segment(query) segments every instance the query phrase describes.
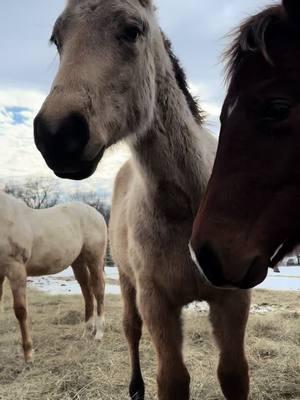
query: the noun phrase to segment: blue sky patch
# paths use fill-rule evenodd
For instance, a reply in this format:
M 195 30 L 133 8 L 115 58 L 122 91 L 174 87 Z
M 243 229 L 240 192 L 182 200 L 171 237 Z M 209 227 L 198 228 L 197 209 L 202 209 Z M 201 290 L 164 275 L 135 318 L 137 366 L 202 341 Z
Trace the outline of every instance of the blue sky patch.
M 13 124 L 15 125 L 22 124 L 24 123 L 26 119 L 22 114 L 22 112 L 27 111 L 29 111 L 29 108 L 23 107 L 5 107 L 6 111 L 13 116 Z

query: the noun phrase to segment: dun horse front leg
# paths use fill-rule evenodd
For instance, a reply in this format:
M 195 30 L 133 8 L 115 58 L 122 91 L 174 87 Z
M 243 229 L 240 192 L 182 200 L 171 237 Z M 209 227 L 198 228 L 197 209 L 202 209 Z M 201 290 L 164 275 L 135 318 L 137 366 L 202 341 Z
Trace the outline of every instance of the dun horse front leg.
M 210 303 L 210 316 L 213 327 L 216 340 L 220 350 L 220 357 L 218 369 L 218 375 L 222 390 L 224 395 L 227 400 L 248 400 L 249 392 L 249 384 L 248 365 L 245 354 L 244 343 L 245 332 L 248 319 L 251 296 L 250 291 L 224 291 L 217 300 Z
M 129 389 L 130 398 L 133 400 L 144 400 L 145 389 L 140 364 L 139 345 L 142 333 L 142 320 L 138 311 L 136 303 L 136 291 L 126 276 L 120 273 L 120 283 L 124 302 L 123 323 L 124 331 L 128 342 L 130 355 L 132 375 Z
M 32 341 L 28 325 L 28 317 L 26 299 L 26 274 L 25 267 L 21 264 L 16 263 L 9 267 L 9 273 L 8 277 L 13 295 L 14 309 L 17 320 L 18 319 L 21 331 L 22 337 L 22 342 L 24 354 L 25 361 L 28 362 L 32 361 L 33 352 L 32 347 Z
M 158 373 L 157 377 L 158 387 L 158 396 L 159 400 L 189 400 L 189 389 L 190 377 L 183 360 L 182 349 L 183 339 L 181 317 L 181 308 L 176 307 L 170 303 L 162 293 L 153 285 L 152 287 L 148 283 L 147 288 L 140 290 L 139 301 L 139 309 L 142 315 L 143 320 L 148 328 L 158 356 Z

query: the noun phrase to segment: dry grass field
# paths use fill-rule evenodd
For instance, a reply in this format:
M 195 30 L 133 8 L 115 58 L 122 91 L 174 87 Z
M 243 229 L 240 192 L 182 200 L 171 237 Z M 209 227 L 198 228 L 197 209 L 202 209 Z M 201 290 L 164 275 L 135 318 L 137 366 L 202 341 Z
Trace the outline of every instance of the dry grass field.
M 107 323 L 105 339 L 100 345 L 82 338 L 83 328 L 83 302 L 81 296 L 50 296 L 34 291 L 29 291 L 29 301 L 32 329 L 35 351 L 35 360 L 33 365 L 25 367 L 20 348 L 20 336 L 18 326 L 11 308 L 11 297 L 7 287 L 4 302 L 4 310 L 0 312 L 0 400 L 114 400 L 127 399 L 127 384 L 130 372 L 126 345 L 121 325 L 122 302 L 118 296 L 106 296 Z M 251 371 L 251 400 L 300 400 L 300 293 L 255 291 L 253 302 L 260 305 L 271 305 L 275 308 L 273 312 L 266 315 L 251 314 L 247 342 L 247 350 Z M 185 312 L 185 351 L 187 363 L 192 377 L 192 400 L 223 400 L 215 375 L 217 358 L 217 352 L 211 336 L 211 329 L 206 315 L 193 312 Z M 148 335 L 145 334 L 142 344 L 142 363 L 147 393 L 146 400 L 156 399 L 155 368 L 156 364 L 155 357 Z

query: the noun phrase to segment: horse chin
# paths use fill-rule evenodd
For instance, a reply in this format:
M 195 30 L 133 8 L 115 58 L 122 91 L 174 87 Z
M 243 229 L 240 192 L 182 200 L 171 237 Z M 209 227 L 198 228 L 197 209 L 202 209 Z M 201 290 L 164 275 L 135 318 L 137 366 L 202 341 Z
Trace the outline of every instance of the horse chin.
M 105 150 L 105 148 L 102 148 L 95 158 L 91 161 L 81 161 L 73 167 L 74 166 L 69 166 L 62 168 L 57 169 L 52 167 L 52 169 L 56 176 L 63 179 L 76 180 L 83 180 L 88 178 L 93 175 L 96 170 L 98 165 L 102 158 Z
M 88 171 L 87 169 L 83 170 L 70 172 L 54 171 L 55 175 L 60 178 L 64 179 L 75 180 L 83 180 L 88 178 L 91 176 L 92 176 L 96 169 L 96 167 Z

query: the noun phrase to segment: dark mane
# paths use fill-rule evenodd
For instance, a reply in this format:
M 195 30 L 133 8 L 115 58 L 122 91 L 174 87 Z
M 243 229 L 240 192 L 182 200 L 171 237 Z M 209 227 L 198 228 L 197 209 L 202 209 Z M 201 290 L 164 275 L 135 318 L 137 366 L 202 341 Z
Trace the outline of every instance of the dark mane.
M 166 50 L 170 57 L 177 82 L 179 87 L 182 91 L 186 99 L 188 105 L 197 123 L 200 125 L 204 122 L 205 114 L 203 110 L 200 107 L 196 98 L 191 94 L 187 83 L 187 79 L 184 71 L 178 59 L 175 55 L 172 49 L 172 45 L 169 39 L 162 33 L 163 38 Z
M 275 5 L 277 6 L 272 6 L 253 16 L 245 20 L 230 36 L 233 36 L 233 43 L 225 52 L 223 57 L 226 63 L 226 79 L 228 83 L 235 75 L 246 56 L 252 53 L 261 54 L 268 63 L 272 66 L 272 60 L 269 54 L 266 35 L 270 27 L 282 24 L 285 17 L 285 13 L 281 5 Z

